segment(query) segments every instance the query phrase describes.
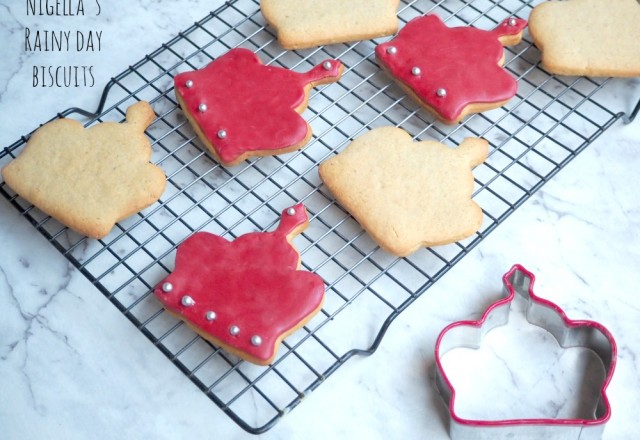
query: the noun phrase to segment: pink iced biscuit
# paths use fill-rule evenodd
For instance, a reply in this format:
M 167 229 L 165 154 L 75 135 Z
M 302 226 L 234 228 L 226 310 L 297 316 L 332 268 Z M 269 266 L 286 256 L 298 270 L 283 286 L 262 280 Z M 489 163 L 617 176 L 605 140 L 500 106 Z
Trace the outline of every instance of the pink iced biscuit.
M 430 14 L 410 21 L 393 40 L 376 47 L 376 55 L 381 67 L 391 75 L 407 93 L 443 122 L 451 124 L 457 123 L 467 115 L 484 111 L 502 106 L 517 93 L 517 81 L 502 68 L 504 61 L 504 46 L 520 43 L 523 31 L 527 24 L 525 20 L 517 18 L 506 19 L 491 32 L 469 27 L 447 27 L 437 15 Z
M 308 226 L 308 217 L 304 206 L 299 204 L 284 211 L 278 228 L 271 232 L 256 232 L 243 235 L 232 241 L 207 232 L 200 232 L 191 236 L 178 247 L 174 272 L 167 276 L 155 289 L 154 294 L 169 312 L 183 320 L 205 339 L 248 361 L 261 365 L 267 365 L 274 360 L 280 341 L 310 320 L 321 309 L 324 298 L 324 283 L 320 277 L 310 272 L 298 270 L 301 257 L 289 241 Z
M 219 161 L 226 165 L 235 165 L 251 156 L 275 155 L 299 149 L 306 144 L 312 135 L 311 126 L 299 115 L 306 109 L 310 89 L 318 85 L 337 81 L 342 74 L 343 64 L 336 60 L 327 60 L 305 73 L 298 73 L 279 67 L 263 65 L 257 55 L 248 49 L 237 48 L 214 60 L 203 69 L 179 74 L 174 79 L 176 94 L 181 107 L 202 141 Z

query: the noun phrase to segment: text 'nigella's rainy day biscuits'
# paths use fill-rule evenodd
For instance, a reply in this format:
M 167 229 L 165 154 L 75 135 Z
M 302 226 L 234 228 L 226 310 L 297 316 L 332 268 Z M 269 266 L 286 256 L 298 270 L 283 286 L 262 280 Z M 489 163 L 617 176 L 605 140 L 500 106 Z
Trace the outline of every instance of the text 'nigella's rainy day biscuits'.
M 235 165 L 252 156 L 264 156 L 281 154 L 302 148 L 312 136 L 311 127 L 301 115 L 307 107 L 310 90 L 317 85 L 335 82 L 342 76 L 343 64 L 336 60 L 327 60 L 307 72 L 300 73 L 276 66 L 265 66 L 251 50 L 236 48 L 218 58 L 201 70 L 179 74 L 175 78 L 175 90 L 180 106 L 201 140 L 216 159 L 223 164 L 229 166 Z
M 46 213 L 70 228 L 84 235 L 95 238 L 104 238 L 117 222 L 149 206 L 158 200 L 165 188 L 166 179 L 162 170 L 149 162 L 151 155 L 151 145 L 144 133 L 155 117 L 154 111 L 147 102 L 138 102 L 127 109 L 125 123 L 105 122 L 86 128 L 76 120 L 65 118 L 47 123 L 34 133 L 19 156 L 4 167 L 2 173 L 5 182 L 22 197 Z

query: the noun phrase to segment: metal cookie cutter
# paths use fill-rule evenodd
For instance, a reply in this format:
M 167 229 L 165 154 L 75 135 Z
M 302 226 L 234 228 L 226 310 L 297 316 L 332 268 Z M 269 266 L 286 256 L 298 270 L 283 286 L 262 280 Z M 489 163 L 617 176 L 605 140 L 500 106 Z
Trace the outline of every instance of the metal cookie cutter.
M 505 297 L 489 306 L 480 320 L 456 322 L 448 326 L 440 333 L 435 346 L 436 372 L 436 385 L 440 394 L 448 407 L 450 418 L 449 435 L 454 440 L 466 439 L 479 440 L 526 439 L 581 440 L 599 439 L 611 414 L 611 408 L 606 394 L 606 390 L 615 369 L 617 350 L 615 340 L 609 331 L 599 323 L 585 320 L 570 320 L 559 306 L 534 294 L 533 289 L 535 276 L 520 265 L 515 265 L 503 277 Z M 605 373 L 598 397 L 589 408 L 592 418 L 539 419 L 476 420 L 463 418 L 457 415 L 455 407 L 456 392 L 443 367 L 441 360 L 445 353 L 454 348 L 479 348 L 482 340 L 488 332 L 507 323 L 516 293 L 526 300 L 526 319 L 532 324 L 547 330 L 563 348 L 578 347 L 588 349 L 594 352 L 602 363 Z

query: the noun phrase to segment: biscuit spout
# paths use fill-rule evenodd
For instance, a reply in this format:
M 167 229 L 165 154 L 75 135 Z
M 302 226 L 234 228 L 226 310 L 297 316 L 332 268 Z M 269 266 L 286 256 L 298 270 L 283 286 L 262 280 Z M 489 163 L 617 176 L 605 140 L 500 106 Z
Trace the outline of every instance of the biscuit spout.
M 285 235 L 290 240 L 302 230 L 305 228 L 309 221 L 307 212 L 305 206 L 300 203 L 284 210 L 281 215 L 281 220 L 275 232 Z
M 306 83 L 315 85 L 329 83 L 333 82 L 342 75 L 343 65 L 339 60 L 325 60 L 319 65 L 307 72 L 300 74 L 303 76 Z
M 481 138 L 465 138 L 461 144 L 457 147 L 456 151 L 460 156 L 469 161 L 470 165 L 472 168 L 477 166 L 485 161 L 488 155 L 488 141 Z
M 155 113 L 149 103 L 145 101 L 140 101 L 128 107 L 126 114 L 126 123 L 141 128 L 141 131 L 143 131 L 152 123 L 155 118 Z
M 528 22 L 524 19 L 511 17 L 506 19 L 498 26 L 492 32 L 501 43 L 504 46 L 512 46 L 520 43 L 524 29 L 527 27 Z

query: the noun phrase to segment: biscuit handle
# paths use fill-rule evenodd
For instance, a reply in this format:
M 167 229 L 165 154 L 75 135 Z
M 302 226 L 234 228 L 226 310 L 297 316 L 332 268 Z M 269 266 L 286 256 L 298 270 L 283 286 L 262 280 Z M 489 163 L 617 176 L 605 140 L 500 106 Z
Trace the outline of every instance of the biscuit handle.
M 504 46 L 511 46 L 520 43 L 524 29 L 527 27 L 527 21 L 520 18 L 511 17 L 506 19 L 497 27 L 492 32 L 501 43 Z
M 276 232 L 284 235 L 290 239 L 301 231 L 308 222 L 308 217 L 306 209 L 303 204 L 300 203 L 284 210 L 281 215 L 281 220 Z
M 475 167 L 485 161 L 488 155 L 488 141 L 481 138 L 465 138 L 461 144 L 457 147 L 456 151 L 460 156 L 469 161 L 471 168 Z
M 326 60 L 309 71 L 301 74 L 306 84 L 320 84 L 332 82 L 341 76 L 343 68 L 343 64 L 338 60 Z
M 152 123 L 155 118 L 155 113 L 149 103 L 145 101 L 140 101 L 128 107 L 126 114 L 126 123 L 134 126 L 138 128 L 143 131 Z

